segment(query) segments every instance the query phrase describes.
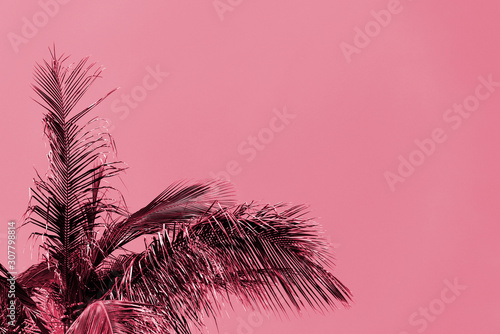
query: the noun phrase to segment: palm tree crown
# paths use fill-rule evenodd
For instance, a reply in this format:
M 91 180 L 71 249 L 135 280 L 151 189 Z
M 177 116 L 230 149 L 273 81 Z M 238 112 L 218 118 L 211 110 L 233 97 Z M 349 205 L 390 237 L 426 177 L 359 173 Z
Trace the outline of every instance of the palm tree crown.
M 36 176 L 25 223 L 42 229 L 32 234 L 42 238 L 43 257 L 39 263 L 32 266 L 16 278 L 16 324 L 8 323 L 6 303 L 1 304 L 0 333 L 192 333 L 193 329 L 203 330 L 204 317 L 215 316 L 233 298 L 250 307 L 280 314 L 301 310 L 307 306 L 319 311 L 350 305 L 350 291 L 326 269 L 333 264 L 328 245 L 319 235 L 316 224 L 305 216 L 306 206 L 266 205 L 254 203 L 236 204 L 231 184 L 223 181 L 178 182 L 170 186 L 139 211 L 129 214 L 118 191 L 107 181 L 125 169 L 121 162 L 112 160 L 114 143 L 110 135 L 100 126 L 97 117 L 83 123 L 83 118 L 109 94 L 79 112 L 72 111 L 103 69 L 87 62 L 88 58 L 65 67 L 66 56 L 56 56 L 55 50 L 51 50 L 51 59 L 35 66 L 35 91 L 41 99 L 37 102 L 44 108 L 44 130 L 50 147 L 48 173 L 44 178 Z M 0 264 L 0 295 L 6 300 L 11 274 Z M 127 250 L 128 243 L 147 236 L 149 241 L 142 252 Z

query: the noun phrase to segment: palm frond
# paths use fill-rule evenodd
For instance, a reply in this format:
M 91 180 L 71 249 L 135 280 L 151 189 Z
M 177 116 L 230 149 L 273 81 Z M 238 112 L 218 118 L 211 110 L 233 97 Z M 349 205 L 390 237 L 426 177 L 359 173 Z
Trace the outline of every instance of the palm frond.
M 49 170 L 46 181 L 39 177 L 32 192 L 32 199 L 35 203 L 30 205 L 28 222 L 45 230 L 44 235 L 47 239 L 45 245 L 56 262 L 61 278 L 61 292 L 65 303 L 69 302 L 69 287 L 75 284 L 71 270 L 73 265 L 81 262 L 81 250 L 87 245 L 93 231 L 96 227 L 96 217 L 102 212 L 113 212 L 124 213 L 98 194 L 106 188 L 100 185 L 102 180 L 114 176 L 123 169 L 118 162 L 107 162 L 107 157 L 113 150 L 112 138 L 95 126 L 95 119 L 81 126 L 76 123 L 113 91 L 81 111 L 73 114 L 73 109 L 96 79 L 101 76 L 102 68 L 93 64 L 87 65 L 88 57 L 83 59 L 75 65 L 65 66 L 66 57 L 56 56 L 55 51 L 51 51 L 52 59 L 42 65 L 38 64 L 35 69 L 35 80 L 36 84 L 33 88 L 41 100 L 39 104 L 43 106 L 47 112 L 44 116 L 45 134 L 49 142 Z
M 117 281 L 115 298 L 133 300 L 162 306 L 167 309 L 182 310 L 182 316 L 201 325 L 200 312 L 213 316 L 232 295 L 253 308 L 261 308 L 285 315 L 288 310 L 301 311 L 307 305 L 315 310 L 322 311 L 337 307 L 337 303 L 347 306 L 350 300 L 350 292 L 339 280 L 323 267 L 332 263 L 325 243 L 318 236 L 316 225 L 308 219 L 304 218 L 305 206 L 288 207 L 283 204 L 261 206 L 251 203 L 230 208 L 224 208 L 197 218 L 195 222 L 181 224 L 175 233 L 160 233 L 143 253 L 130 255 L 128 259 L 121 259 L 122 279 Z
M 71 327 L 68 329 L 67 334 L 87 334 L 91 333 L 116 334 L 155 333 L 161 334 L 170 332 L 163 319 L 159 317 L 146 306 L 135 303 L 123 301 L 107 300 L 109 301 L 97 301 L 89 305 L 73 323 Z
M 48 326 L 42 316 L 37 304 L 30 296 L 29 290 L 25 289 L 16 278 L 12 276 L 4 266 L 0 263 L 0 294 L 2 302 L 0 306 L 0 327 L 7 331 L 11 331 L 13 330 L 17 333 L 23 331 L 35 333 L 49 334 Z M 15 315 L 14 319 L 7 318 L 9 312 L 8 308 L 12 299 L 15 304 Z M 10 285 L 14 282 L 14 298 L 9 298 Z M 7 323 L 13 320 L 16 325 L 12 326 Z M 27 331 L 30 327 L 32 328 L 28 331 Z
M 31 234 L 42 238 L 43 258 L 40 263 L 32 266 L 18 277 L 16 286 L 19 314 L 16 331 L 20 333 L 164 333 L 191 334 L 194 328 L 202 330 L 205 316 L 215 316 L 235 298 L 247 306 L 286 315 L 288 311 L 300 313 L 308 307 L 321 312 L 350 304 L 351 293 L 328 269 L 334 264 L 327 245 L 319 236 L 317 225 L 307 217 L 305 206 L 243 204 L 238 206 L 234 199 L 234 190 L 229 183 L 215 180 L 174 183 L 136 213 L 129 214 L 120 194 L 106 181 L 125 169 L 122 163 L 113 160 L 115 146 L 111 136 L 97 125 L 97 118 L 84 122 L 83 118 L 106 98 L 112 91 L 80 111 L 73 111 L 96 79 L 100 77 L 103 68 L 88 63 L 88 57 L 66 67 L 66 56 L 58 56 L 51 50 L 51 61 L 36 65 L 34 89 L 44 110 L 44 131 L 49 143 L 49 169 L 45 177 L 36 176 L 26 222 L 43 229 Z M 127 250 L 128 244 L 142 237 L 152 238 L 145 250 L 137 253 Z M 8 286 L 8 271 L 0 266 L 0 296 L 4 297 Z M 0 316 L 0 332 L 5 329 L 5 319 Z
M 190 221 L 210 212 L 214 212 L 221 206 L 225 207 L 234 205 L 234 191 L 232 185 L 224 181 L 218 180 L 211 180 L 190 184 L 186 182 L 177 182 L 166 189 L 143 208 L 132 214 L 128 218 L 114 222 L 107 227 L 99 241 L 99 246 L 96 251 L 93 262 L 94 266 L 99 266 L 103 260 L 115 251 L 141 236 L 157 233 L 165 229 L 174 230 L 179 224 Z

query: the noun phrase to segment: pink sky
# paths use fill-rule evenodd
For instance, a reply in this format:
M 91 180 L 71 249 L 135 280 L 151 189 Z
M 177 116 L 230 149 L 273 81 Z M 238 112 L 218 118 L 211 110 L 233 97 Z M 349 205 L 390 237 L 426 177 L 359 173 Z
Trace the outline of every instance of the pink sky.
M 203 179 L 221 172 L 230 173 L 240 201 L 309 203 L 312 213 L 336 247 L 337 266 L 333 272 L 355 293 L 354 307 L 325 315 L 313 314 L 290 320 L 269 319 L 238 308 L 219 320 L 221 334 L 314 333 L 370 334 L 447 333 L 500 334 L 500 242 L 500 175 L 500 82 L 499 1 L 473 1 L 323 1 L 247 1 L 243 0 L 169 1 L 43 1 L 1 2 L 0 97 L 3 107 L 0 129 L 1 174 L 0 242 L 4 245 L 8 219 L 22 220 L 35 170 L 45 173 L 47 148 L 42 138 L 41 109 L 30 98 L 35 96 L 30 87 L 34 63 L 50 57 L 47 48 L 55 42 L 59 51 L 71 54 L 73 61 L 87 55 L 108 69 L 87 95 L 86 104 L 118 86 L 122 87 L 92 113 L 108 119 L 118 148 L 118 157 L 130 166 L 119 185 L 131 210 L 139 209 L 176 179 Z M 36 261 L 36 251 L 31 256 L 28 238 L 30 231 L 28 227 L 19 232 L 18 269 L 24 269 Z M 5 264 L 7 251 L 1 251 L 0 261 Z

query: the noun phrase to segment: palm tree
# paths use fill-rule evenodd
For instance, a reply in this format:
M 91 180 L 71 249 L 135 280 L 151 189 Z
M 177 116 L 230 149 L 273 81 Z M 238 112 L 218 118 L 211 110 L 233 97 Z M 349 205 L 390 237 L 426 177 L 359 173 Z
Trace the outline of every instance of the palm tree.
M 41 239 L 42 260 L 16 277 L 16 320 L 10 324 L 7 316 L 7 292 L 12 275 L 0 264 L 0 294 L 2 298 L 0 328 L 3 333 L 190 333 L 194 330 L 203 330 L 204 317 L 214 316 L 234 298 L 247 306 L 277 314 L 300 311 L 308 306 L 317 311 L 335 309 L 340 304 L 347 307 L 351 299 L 349 290 L 325 268 L 333 265 L 327 242 L 320 238 L 316 224 L 306 217 L 306 208 L 302 205 L 263 205 L 255 203 L 235 204 L 232 186 L 224 181 L 179 182 L 170 186 L 139 211 L 129 214 L 118 191 L 107 181 L 124 170 L 124 164 L 118 161 L 110 161 L 115 147 L 111 136 L 99 126 L 97 117 L 86 122 L 80 121 L 110 93 L 76 114 L 73 110 L 87 90 L 102 72 L 102 68 L 87 63 L 88 57 L 70 66 L 64 66 L 67 57 L 57 56 L 54 48 L 50 60 L 36 65 L 34 90 L 41 100 L 37 102 L 45 109 L 44 130 L 50 147 L 48 174 L 43 178 L 38 174 L 34 184 L 25 223 L 42 229 L 31 236 Z M 142 253 L 128 250 L 126 246 L 140 238 L 148 241 Z

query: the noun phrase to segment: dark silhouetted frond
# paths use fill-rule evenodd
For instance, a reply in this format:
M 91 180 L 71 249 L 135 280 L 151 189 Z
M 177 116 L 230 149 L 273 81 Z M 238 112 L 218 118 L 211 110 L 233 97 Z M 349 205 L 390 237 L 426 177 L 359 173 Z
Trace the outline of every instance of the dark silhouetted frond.
M 249 306 L 273 311 L 279 315 L 290 310 L 301 311 L 307 305 L 316 310 L 321 311 L 336 307 L 336 301 L 347 307 L 350 299 L 350 291 L 324 267 L 332 262 L 325 242 L 319 237 L 315 224 L 303 216 L 304 206 L 267 205 L 261 206 L 252 203 L 229 208 L 221 208 L 215 212 L 208 212 L 195 220 L 177 224 L 175 232 L 165 230 L 157 236 L 143 253 L 120 258 L 119 264 L 113 270 L 122 272 L 122 279 L 116 282 L 115 298 L 122 298 L 164 306 L 169 309 L 181 310 L 183 317 L 201 324 L 200 312 L 213 316 L 227 302 L 230 295 L 236 296 L 240 301 Z

